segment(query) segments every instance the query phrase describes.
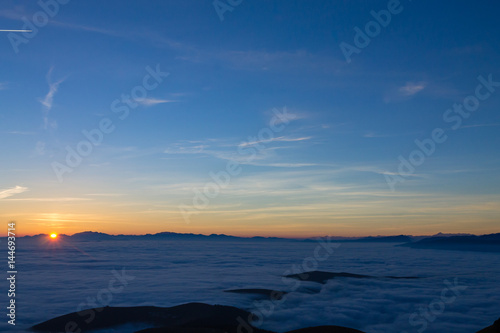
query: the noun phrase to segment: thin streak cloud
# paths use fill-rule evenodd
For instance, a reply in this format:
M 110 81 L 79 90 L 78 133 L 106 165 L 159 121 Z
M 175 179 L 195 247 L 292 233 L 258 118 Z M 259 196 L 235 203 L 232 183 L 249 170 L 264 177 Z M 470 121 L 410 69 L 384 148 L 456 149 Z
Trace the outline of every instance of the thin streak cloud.
M 159 104 L 169 103 L 178 102 L 174 100 L 161 99 L 149 98 L 143 98 L 145 99 L 140 99 L 136 100 L 138 103 L 144 106 L 151 106 Z
M 0 32 L 30 32 L 33 30 L 0 30 Z
M 278 137 L 267 140 L 259 140 L 250 142 L 246 142 L 239 144 L 239 147 L 243 147 L 255 145 L 260 143 L 279 142 L 293 142 L 310 140 L 313 137 L 305 137 L 293 138 L 283 136 L 279 137 Z
M 29 190 L 28 189 L 27 187 L 20 186 L 16 186 L 13 188 L 1 191 L 0 192 L 0 199 L 4 199 L 12 196 L 18 194 L 19 194 Z

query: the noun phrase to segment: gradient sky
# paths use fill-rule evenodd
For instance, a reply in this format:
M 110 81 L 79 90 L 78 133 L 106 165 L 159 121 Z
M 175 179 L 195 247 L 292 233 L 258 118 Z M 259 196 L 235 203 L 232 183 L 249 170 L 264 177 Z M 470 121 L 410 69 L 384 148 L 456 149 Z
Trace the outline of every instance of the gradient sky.
M 16 34 L 22 41 L 14 51 L 8 32 L 0 32 L 0 218 L 5 222 L 16 220 L 19 235 L 57 232 L 69 234 L 89 230 L 111 233 L 153 233 L 162 231 L 277 236 L 433 234 L 439 232 L 498 233 L 500 213 L 500 86 L 481 102 L 478 109 L 462 120 L 459 128 L 443 118 L 447 110 L 476 92 L 478 76 L 500 82 L 499 3 L 495 1 L 402 1 L 390 22 L 347 62 L 339 44 L 343 42 L 354 46 L 355 26 L 363 30 L 373 18 L 370 12 L 388 9 L 388 1 L 245 1 L 219 16 L 211 1 L 72 1 L 66 4 L 34 35 Z M 114 130 L 59 181 L 53 169 L 55 161 L 64 165 L 68 147 L 75 149 L 85 137 L 82 131 L 97 129 L 108 118 Z M 399 155 L 407 159 L 416 148 L 415 140 L 429 140 L 434 129 L 442 128 L 447 139 L 392 190 L 385 178 L 398 176 Z M 0 29 L 24 29 L 23 16 L 31 21 L 43 9 L 33 1 L 5 1 L 0 4 Z M 115 109 L 126 104 L 111 104 L 143 83 L 148 67 L 170 73 L 143 99 L 137 100 L 126 117 Z M 225 171 L 229 160 L 239 164 L 240 172 L 203 205 L 193 206 L 193 197 L 211 181 L 210 173 Z M 270 124 L 275 112 L 286 110 L 288 116 Z M 187 221 L 178 207 L 182 205 L 194 212 Z

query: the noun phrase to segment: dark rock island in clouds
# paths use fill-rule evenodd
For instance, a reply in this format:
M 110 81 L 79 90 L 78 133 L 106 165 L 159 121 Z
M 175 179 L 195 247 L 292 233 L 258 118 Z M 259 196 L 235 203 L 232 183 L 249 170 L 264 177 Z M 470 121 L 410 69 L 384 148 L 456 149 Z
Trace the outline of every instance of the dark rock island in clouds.
M 196 328 L 202 327 L 224 329 L 227 327 L 237 327 L 239 323 L 237 318 L 248 318 L 249 313 L 234 307 L 227 306 L 211 305 L 200 303 L 190 303 L 167 308 L 149 306 L 131 307 L 109 307 L 90 309 L 61 316 L 36 325 L 31 328 L 35 331 L 44 332 L 53 332 L 78 331 L 86 332 L 94 330 L 109 328 L 116 328 L 122 325 L 131 324 L 138 324 L 149 325 L 153 327 L 178 328 Z
M 266 298 L 279 300 L 283 298 L 283 296 L 287 294 L 287 293 L 288 292 L 275 290 L 258 288 L 250 288 L 246 289 L 233 289 L 225 290 L 225 292 L 235 293 L 242 294 L 248 294 L 252 295 L 263 296 Z
M 107 307 L 84 310 L 80 313 L 70 313 L 33 326 L 32 330 L 36 332 L 89 332 L 102 329 L 119 329 L 121 326 L 131 324 L 148 326 L 152 327 L 140 330 L 135 333 L 262 333 L 276 333 L 271 331 L 259 329 L 251 325 L 245 318 L 251 318 L 251 313 L 234 307 L 215 305 L 209 305 L 201 303 L 190 303 L 168 308 L 164 308 L 148 306 L 134 307 Z M 331 325 L 326 326 L 310 327 L 289 331 L 284 333 L 364 333 L 355 329 Z M 476 333 L 500 333 L 500 318 L 492 325 Z
M 343 278 L 366 279 L 380 278 L 397 279 L 417 279 L 420 277 L 400 277 L 390 276 L 378 277 L 366 275 L 348 273 L 344 272 L 337 273 L 333 272 L 315 271 L 311 271 L 309 272 L 305 272 L 297 274 L 293 274 L 284 276 L 284 277 L 297 279 L 303 281 L 317 282 L 318 283 L 325 284 L 329 280 L 337 278 Z
M 168 308 L 146 306 L 136 307 L 111 307 L 97 308 L 85 310 L 80 313 L 76 312 L 61 316 L 33 326 L 32 330 L 38 332 L 87 332 L 102 329 L 116 329 L 123 325 L 132 324 L 139 325 L 150 325 L 151 328 L 140 330 L 140 333 L 231 333 L 239 333 L 243 332 L 254 333 L 274 333 L 254 327 L 246 319 L 252 316 L 249 312 L 231 306 L 210 305 L 199 303 L 189 303 Z M 316 328 L 309 328 L 293 331 L 299 333 L 354 333 L 362 331 L 336 326 L 323 326 Z

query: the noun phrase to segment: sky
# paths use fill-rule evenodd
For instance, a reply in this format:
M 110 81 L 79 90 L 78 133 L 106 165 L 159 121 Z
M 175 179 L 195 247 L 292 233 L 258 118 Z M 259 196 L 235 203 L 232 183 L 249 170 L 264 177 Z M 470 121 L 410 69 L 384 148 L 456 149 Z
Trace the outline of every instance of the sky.
M 415 234 L 426 235 L 440 232 L 497 233 L 500 214 L 500 114 L 500 93 L 498 1 L 455 1 L 451 2 L 417 1 L 180 1 L 5 1 L 0 4 L 0 30 L 28 30 L 32 32 L 0 32 L 0 220 L 17 222 L 16 231 L 21 235 L 57 232 L 69 234 L 89 230 L 117 234 L 141 234 L 168 231 L 189 233 L 302 237 L 327 235 L 346 236 Z

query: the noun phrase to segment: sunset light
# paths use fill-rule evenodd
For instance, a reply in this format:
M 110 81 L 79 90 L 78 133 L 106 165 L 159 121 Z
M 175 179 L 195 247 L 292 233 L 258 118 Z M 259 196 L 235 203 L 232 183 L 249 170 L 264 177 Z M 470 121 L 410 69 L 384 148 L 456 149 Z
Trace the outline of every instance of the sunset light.
M 0 0 L 0 221 L 0 247 L 3 252 L 0 333 L 93 332 L 361 333 L 404 332 L 500 333 L 500 18 L 500 1 L 326 0 L 158 0 L 136 1 Z

